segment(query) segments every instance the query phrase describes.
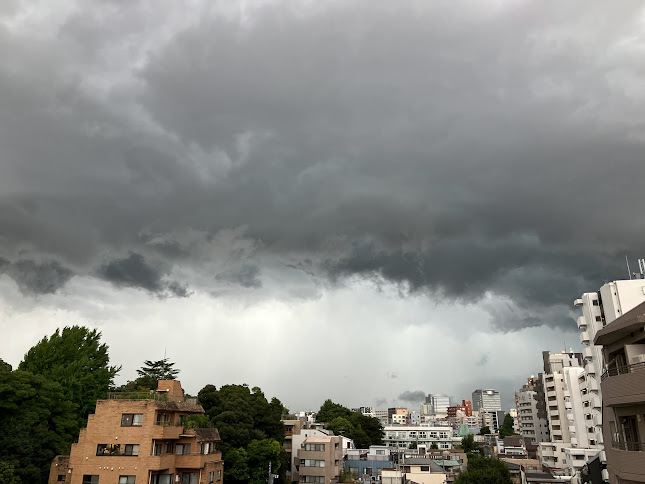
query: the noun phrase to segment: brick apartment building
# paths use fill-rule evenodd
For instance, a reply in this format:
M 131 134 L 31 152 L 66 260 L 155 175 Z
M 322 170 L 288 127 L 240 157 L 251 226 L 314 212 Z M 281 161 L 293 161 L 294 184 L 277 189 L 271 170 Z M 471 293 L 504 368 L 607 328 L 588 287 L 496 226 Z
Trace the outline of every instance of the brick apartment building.
M 80 431 L 78 443 L 73 444 L 69 456 L 58 456 L 53 460 L 50 471 L 49 484 L 69 483 L 80 484 L 223 484 L 223 462 L 220 453 L 215 451 L 215 444 L 220 438 L 217 430 L 212 428 L 186 428 L 183 424 L 187 417 L 204 414 L 203 408 L 192 399 L 185 399 L 180 382 L 175 380 L 160 380 L 157 391 L 146 394 L 111 394 L 109 399 L 97 401 L 95 413 L 89 415 L 87 427 Z

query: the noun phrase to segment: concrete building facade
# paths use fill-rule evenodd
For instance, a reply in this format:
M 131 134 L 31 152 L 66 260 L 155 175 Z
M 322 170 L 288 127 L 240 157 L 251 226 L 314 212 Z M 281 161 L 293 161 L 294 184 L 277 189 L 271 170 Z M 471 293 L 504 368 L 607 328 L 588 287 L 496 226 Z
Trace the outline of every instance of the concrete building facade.
M 293 482 L 323 484 L 327 484 L 338 479 L 340 472 L 344 465 L 343 458 L 342 437 L 330 435 L 323 436 L 313 436 L 307 437 L 301 445 L 297 452 L 297 456 L 298 462 L 295 467 L 296 474 L 292 475 Z
M 605 367 L 601 375 L 601 389 L 603 397 L 603 418 L 602 422 L 608 477 L 611 484 L 630 483 L 645 483 L 645 302 L 636 307 L 598 331 L 594 339 L 594 345 L 602 347 L 603 358 Z

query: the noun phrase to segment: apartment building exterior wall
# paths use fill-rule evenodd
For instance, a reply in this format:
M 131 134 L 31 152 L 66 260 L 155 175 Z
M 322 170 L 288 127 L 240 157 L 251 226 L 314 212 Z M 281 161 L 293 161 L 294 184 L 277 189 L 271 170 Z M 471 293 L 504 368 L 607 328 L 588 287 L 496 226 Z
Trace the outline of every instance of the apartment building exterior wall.
M 415 444 L 420 449 L 429 449 L 433 443 L 440 449 L 449 449 L 453 448 L 452 439 L 452 427 L 447 426 L 441 427 L 415 426 L 385 426 L 383 433 L 383 440 L 385 445 L 392 449 L 409 449 L 411 444 Z
M 293 475 L 293 480 L 302 483 L 329 484 L 333 479 L 337 479 L 343 466 L 342 441 L 341 436 L 313 436 L 305 439 L 298 450 L 297 455 L 299 462 L 296 467 L 297 475 Z
M 601 389 L 603 397 L 603 430 L 608 476 L 611 484 L 645 482 L 645 303 L 642 303 L 603 328 L 595 335 L 594 344 L 602 347 L 605 368 L 601 377 Z
M 179 381 L 160 381 L 158 392 L 138 397 L 148 399 L 128 399 L 121 395 L 113 395 L 113 399 L 97 401 L 96 411 L 88 417 L 87 427 L 80 431 L 78 443 L 73 444 L 66 465 L 70 484 L 101 484 L 108 483 L 131 484 L 173 484 L 179 476 L 181 484 L 198 484 L 221 483 L 223 478 L 223 464 L 220 453 L 215 451 L 215 443 L 220 440 L 217 429 L 188 429 L 183 426 L 183 418 L 204 414 L 203 408 L 195 403 L 185 401 Z M 49 483 L 58 482 L 59 470 L 65 467 L 64 459 L 59 456 L 53 462 Z

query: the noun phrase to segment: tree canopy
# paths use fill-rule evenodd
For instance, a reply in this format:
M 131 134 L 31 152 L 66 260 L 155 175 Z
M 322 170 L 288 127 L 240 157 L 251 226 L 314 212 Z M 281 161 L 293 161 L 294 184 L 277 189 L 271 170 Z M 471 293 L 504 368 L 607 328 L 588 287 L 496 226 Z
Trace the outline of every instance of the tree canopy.
M 467 470 L 460 473 L 454 483 L 457 484 L 512 484 L 510 473 L 506 465 L 501 461 L 497 459 L 484 457 L 477 455 L 472 455 L 468 457 Z
M 503 423 L 499 430 L 500 437 L 506 437 L 514 434 L 514 421 L 512 416 L 508 413 L 506 413 Z
M 382 432 L 383 428 L 378 419 L 372 417 L 366 416 L 359 412 L 354 412 L 343 406 L 335 403 L 328 399 L 322 405 L 316 416 L 316 422 L 326 423 L 326 427 L 337 435 L 342 435 L 353 440 L 357 448 L 367 448 L 371 445 L 382 445 Z
M 108 347 L 100 342 L 101 333 L 97 329 L 92 330 L 79 326 L 64 327 L 62 331 L 57 329 L 51 337 L 45 337 L 28 351 L 18 369 L 46 377 L 49 381 L 58 382 L 64 390 L 66 397 L 77 406 L 76 414 L 83 425 L 88 415 L 94 411 L 97 400 L 106 398 L 108 391 L 113 385 L 114 378 L 122 367 L 109 365 Z
M 284 440 L 285 430 L 281 418 L 288 411 L 276 397 L 268 401 L 259 387 L 250 388 L 246 385 L 224 385 L 219 390 L 213 385 L 207 385 L 198 393 L 198 399 L 212 423 L 218 430 L 222 440 L 219 446 L 222 452 L 225 465 L 225 481 L 234 483 L 249 482 L 265 483 L 268 461 L 272 462 L 273 472 L 278 474 L 283 483 L 286 479 L 285 474 L 288 460 L 283 453 L 281 444 Z
M 120 392 L 137 392 L 157 389 L 159 380 L 174 380 L 180 371 L 174 368 L 175 363 L 170 361 L 167 357 L 163 359 L 155 361 L 145 360 L 143 366 L 136 371 L 139 377 L 115 389 Z
M 489 426 L 485 426 L 480 429 L 480 435 L 487 435 L 491 434 L 491 430 L 490 430 Z
M 28 484 L 47 483 L 51 461 L 56 455 L 69 453 L 71 443 L 78 435 L 77 406 L 68 400 L 60 384 L 26 371 L 17 370 L 12 372 L 0 370 L 0 449 L 0 476 L 4 475 L 8 482 Z

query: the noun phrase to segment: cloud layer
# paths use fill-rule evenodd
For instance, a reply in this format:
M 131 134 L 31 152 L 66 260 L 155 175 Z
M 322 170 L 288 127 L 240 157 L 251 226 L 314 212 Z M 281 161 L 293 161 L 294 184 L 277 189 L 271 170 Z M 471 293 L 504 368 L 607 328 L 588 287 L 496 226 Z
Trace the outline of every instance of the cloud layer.
M 398 284 L 402 295 L 421 294 L 462 303 L 480 302 L 500 332 L 543 325 L 571 327 L 570 300 L 624 274 L 624 256 L 640 257 L 645 237 L 640 205 L 645 168 L 643 160 L 643 6 L 634 0 L 611 6 L 580 1 L 548 5 L 533 1 L 392 2 L 359 0 L 286 5 L 282 2 L 219 3 L 194 1 L 187 10 L 165 1 L 124 3 L 114 1 L 13 3 L 0 9 L 0 95 L 7 101 L 0 115 L 0 267 L 28 294 L 57 292 L 74 274 L 97 276 L 120 287 L 135 287 L 159 296 L 189 296 L 192 289 L 214 295 L 253 292 L 257 297 L 302 298 L 317 294 L 310 286 L 344 283 L 355 278 Z

